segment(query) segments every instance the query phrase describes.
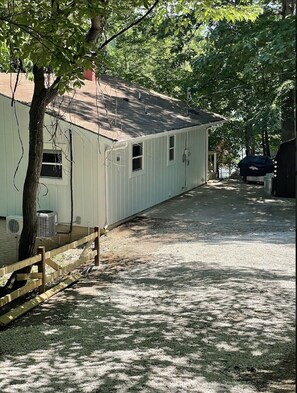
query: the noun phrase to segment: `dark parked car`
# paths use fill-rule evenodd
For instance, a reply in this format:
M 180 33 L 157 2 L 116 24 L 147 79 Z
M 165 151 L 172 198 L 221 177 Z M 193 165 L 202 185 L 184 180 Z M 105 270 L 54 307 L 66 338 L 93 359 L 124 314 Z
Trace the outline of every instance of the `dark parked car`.
M 240 174 L 243 178 L 245 180 L 250 176 L 254 177 L 258 177 L 265 176 L 267 172 L 268 173 L 272 173 L 274 169 L 274 165 L 272 160 L 271 158 L 267 156 L 255 155 L 250 155 L 245 157 L 238 163 L 238 167 L 240 168 Z

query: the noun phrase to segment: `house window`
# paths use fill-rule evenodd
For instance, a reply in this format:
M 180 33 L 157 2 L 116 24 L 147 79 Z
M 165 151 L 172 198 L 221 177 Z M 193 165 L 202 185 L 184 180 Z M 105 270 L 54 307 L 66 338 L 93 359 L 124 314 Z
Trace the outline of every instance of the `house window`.
M 40 176 L 43 177 L 49 178 L 62 179 L 62 151 L 60 150 L 44 150 L 43 155 L 41 174 Z
M 169 147 L 168 153 L 169 151 L 168 159 L 169 157 L 169 162 L 175 160 L 175 136 L 170 136 L 169 138 L 168 149 Z
M 141 143 L 137 143 L 139 144 L 133 144 L 132 149 L 132 172 L 138 171 L 143 169 L 143 144 Z

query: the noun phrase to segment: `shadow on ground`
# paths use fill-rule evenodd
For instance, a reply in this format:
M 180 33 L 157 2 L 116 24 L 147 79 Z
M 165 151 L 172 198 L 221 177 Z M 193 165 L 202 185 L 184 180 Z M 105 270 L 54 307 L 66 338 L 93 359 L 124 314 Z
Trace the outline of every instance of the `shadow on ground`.
M 5 331 L 1 332 L 1 355 L 0 388 L 3 393 L 24 391 L 39 392 L 231 392 L 294 392 L 294 332 L 293 284 L 291 276 L 278 275 L 257 269 L 242 269 L 222 268 L 218 263 L 206 264 L 200 261 L 186 263 L 177 259 L 168 264 L 159 259 L 147 265 L 139 261 L 117 261 L 96 271 L 78 285 L 68 289 L 58 297 L 37 309 Z
M 36 393 L 123 393 L 129 392 L 152 393 L 276 393 L 295 392 L 295 311 L 293 254 L 294 250 L 294 206 L 291 200 L 265 199 L 260 188 L 230 182 L 189 192 L 166 206 L 161 205 L 111 232 L 101 243 L 105 257 L 99 268 L 78 283 L 28 314 L 0 333 L 0 391 L 4 393 L 18 393 L 22 391 Z
M 273 234 L 264 240 L 272 243 L 285 241 L 272 235 L 277 233 L 291 231 L 295 234 L 295 199 L 289 198 L 275 198 L 264 194 L 263 185 L 251 184 L 244 183 L 237 180 L 229 179 L 228 181 L 214 182 L 195 189 L 154 207 L 115 229 L 126 241 L 135 240 L 147 241 L 159 243 L 176 243 L 176 241 L 193 241 L 206 239 L 215 243 L 226 242 L 226 236 L 236 236 L 238 240 L 247 234 L 257 234 L 252 241 L 263 242 L 263 237 L 258 234 Z M 288 241 L 295 243 L 291 236 Z

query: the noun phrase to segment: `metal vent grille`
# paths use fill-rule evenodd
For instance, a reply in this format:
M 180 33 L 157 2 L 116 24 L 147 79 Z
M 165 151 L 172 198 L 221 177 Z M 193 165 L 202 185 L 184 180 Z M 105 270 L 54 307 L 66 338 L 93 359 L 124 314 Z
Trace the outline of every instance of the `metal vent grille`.
M 23 217 L 21 216 L 8 216 L 6 219 L 6 230 L 7 234 L 20 235 L 23 227 Z
M 11 219 L 8 223 L 8 227 L 10 232 L 13 233 L 18 233 L 20 230 L 20 225 L 18 221 L 14 219 Z
M 51 237 L 55 235 L 56 235 L 57 217 L 57 213 L 53 211 L 47 210 L 40 210 L 37 212 L 38 220 L 38 237 Z

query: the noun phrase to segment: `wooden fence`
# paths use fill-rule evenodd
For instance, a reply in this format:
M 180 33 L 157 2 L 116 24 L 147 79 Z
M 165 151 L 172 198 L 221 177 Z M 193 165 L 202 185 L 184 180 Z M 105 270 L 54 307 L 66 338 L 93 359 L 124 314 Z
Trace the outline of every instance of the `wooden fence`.
M 26 267 L 31 267 L 31 272 L 24 274 L 16 274 L 16 280 L 21 281 L 26 281 L 26 284 L 20 288 L 0 298 L 0 310 L 4 306 L 37 288 L 39 291 L 39 295 L 29 301 L 24 303 L 20 306 L 0 316 L 0 325 L 6 325 L 21 315 L 79 279 L 81 277 L 80 273 L 73 274 L 62 282 L 47 290 L 45 289 L 60 278 L 70 273 L 75 269 L 94 258 L 96 267 L 99 265 L 99 242 L 100 232 L 97 226 L 93 233 L 78 240 L 55 249 L 46 252 L 44 247 L 38 247 L 37 255 L 27 259 L 0 268 L 0 278 Z M 66 251 L 85 245 L 78 259 L 64 266 L 62 266 L 53 260 L 54 257 Z M 34 265 L 37 271 L 32 272 Z M 92 244 L 94 244 L 94 250 L 91 249 Z M 48 272 L 49 269 L 53 272 Z

